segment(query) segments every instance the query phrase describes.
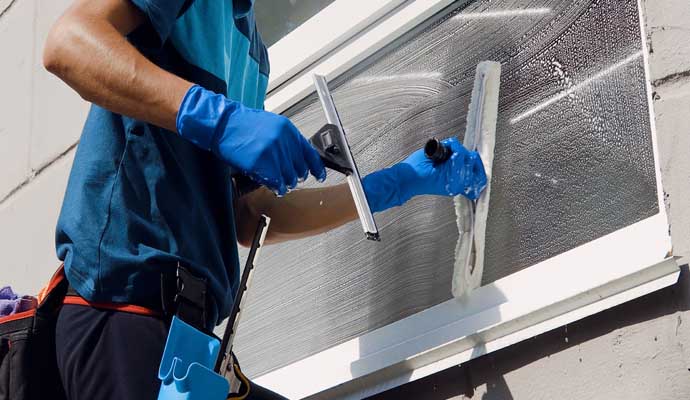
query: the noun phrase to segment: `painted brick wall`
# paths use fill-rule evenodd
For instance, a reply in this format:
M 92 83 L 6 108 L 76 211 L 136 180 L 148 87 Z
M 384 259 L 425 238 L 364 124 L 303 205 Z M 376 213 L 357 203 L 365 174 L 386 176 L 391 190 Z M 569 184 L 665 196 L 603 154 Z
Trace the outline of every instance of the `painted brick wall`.
M 89 105 L 68 87 L 43 69 L 41 56 L 44 42 L 51 25 L 69 4 L 70 0 L 0 0 L 0 50 L 2 54 L 0 65 L 0 193 L 0 252 L 3 260 L 0 269 L 0 284 L 10 284 L 20 292 L 34 293 L 45 283 L 57 266 L 53 243 L 54 229 L 75 147 Z

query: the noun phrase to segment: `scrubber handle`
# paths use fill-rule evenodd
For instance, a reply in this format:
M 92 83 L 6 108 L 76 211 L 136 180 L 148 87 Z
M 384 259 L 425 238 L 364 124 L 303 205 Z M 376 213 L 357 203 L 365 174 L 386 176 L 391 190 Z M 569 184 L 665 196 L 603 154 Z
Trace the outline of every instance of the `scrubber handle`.
M 452 154 L 452 150 L 436 138 L 431 138 L 426 144 L 424 148 L 424 152 L 426 157 L 432 160 L 435 164 L 442 163 L 449 159 Z

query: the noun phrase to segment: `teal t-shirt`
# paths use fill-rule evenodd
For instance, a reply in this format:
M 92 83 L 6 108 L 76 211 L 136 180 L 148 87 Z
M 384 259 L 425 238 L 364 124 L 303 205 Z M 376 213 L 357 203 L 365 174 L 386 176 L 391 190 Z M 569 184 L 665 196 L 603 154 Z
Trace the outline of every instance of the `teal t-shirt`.
M 68 280 L 81 296 L 93 302 L 120 302 L 155 306 L 160 304 L 160 274 L 165 271 L 173 271 L 178 261 L 184 262 L 196 273 L 208 279 L 215 309 L 210 311 L 219 321 L 228 315 L 238 283 L 239 263 L 233 212 L 232 170 L 209 152 L 199 149 L 176 134 L 145 122 L 116 114 L 93 104 L 87 118 L 76 153 L 57 226 L 56 239 L 57 255 L 64 263 Z M 127 38 L 149 59 L 161 67 L 181 77 L 253 108 L 263 108 L 269 69 L 267 51 L 258 33 L 250 0 L 130 0 L 147 16 L 147 21 Z

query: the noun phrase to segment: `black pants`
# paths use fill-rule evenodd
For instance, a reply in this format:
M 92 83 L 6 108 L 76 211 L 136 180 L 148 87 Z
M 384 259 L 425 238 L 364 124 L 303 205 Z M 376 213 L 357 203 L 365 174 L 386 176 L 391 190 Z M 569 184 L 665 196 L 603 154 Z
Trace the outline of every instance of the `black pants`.
M 73 305 L 64 305 L 58 317 L 56 331 L 57 363 L 68 400 L 156 400 L 159 390 L 158 369 L 167 337 L 168 325 L 160 319 L 123 312 L 97 309 L 85 306 Z M 284 398 L 252 383 L 247 400 L 275 400 Z

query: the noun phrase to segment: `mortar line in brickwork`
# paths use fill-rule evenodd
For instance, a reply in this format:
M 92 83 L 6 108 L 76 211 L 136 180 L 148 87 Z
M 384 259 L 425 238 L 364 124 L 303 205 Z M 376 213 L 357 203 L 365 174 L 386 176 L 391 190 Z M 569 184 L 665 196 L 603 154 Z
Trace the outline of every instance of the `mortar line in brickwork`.
M 0 18 L 4 17 L 4 16 L 13 6 L 17 1 L 18 0 L 11 0 L 9 4 L 1 11 L 0 12 Z
M 29 121 L 28 138 L 27 155 L 26 159 L 27 163 L 27 169 L 32 170 L 33 161 L 32 158 L 33 153 L 32 148 L 34 132 L 34 114 L 36 103 L 35 88 L 36 74 L 32 74 L 29 84 L 30 85 L 29 94 L 31 92 L 29 108 L 29 113 L 30 117 Z M 39 5 L 38 1 L 34 4 L 32 16 L 32 29 L 33 35 L 32 40 L 31 63 L 32 67 L 36 67 L 37 37 L 38 33 L 37 16 L 40 5 Z M 43 66 L 41 65 L 39 69 Z
M 6 195 L 0 200 L 0 206 L 10 199 L 23 188 L 25 187 L 33 181 L 44 172 L 48 168 L 68 155 L 71 151 L 75 149 L 78 144 L 78 141 L 67 148 L 67 149 L 35 170 L 23 181 L 15 187 Z

